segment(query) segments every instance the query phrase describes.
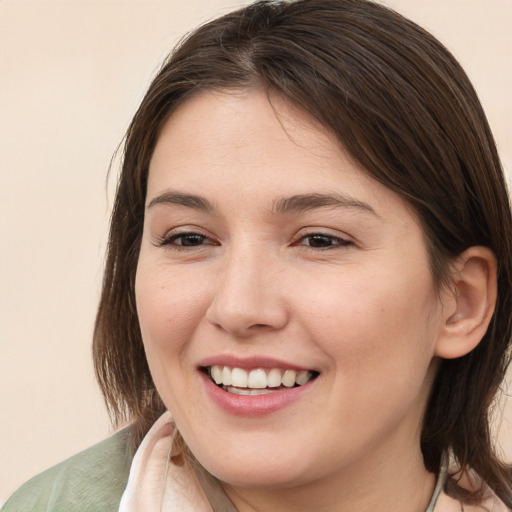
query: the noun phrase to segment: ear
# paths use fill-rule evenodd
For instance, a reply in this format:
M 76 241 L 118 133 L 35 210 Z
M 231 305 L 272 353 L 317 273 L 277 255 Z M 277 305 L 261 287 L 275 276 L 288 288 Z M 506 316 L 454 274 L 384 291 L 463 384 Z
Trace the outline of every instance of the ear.
M 468 249 L 456 259 L 453 266 L 452 285 L 442 293 L 443 315 L 439 335 L 436 341 L 435 354 L 441 358 L 452 359 L 466 355 L 476 347 L 484 336 L 493 314 L 497 298 L 497 268 L 496 259 L 492 251 L 486 247 L 476 246 Z

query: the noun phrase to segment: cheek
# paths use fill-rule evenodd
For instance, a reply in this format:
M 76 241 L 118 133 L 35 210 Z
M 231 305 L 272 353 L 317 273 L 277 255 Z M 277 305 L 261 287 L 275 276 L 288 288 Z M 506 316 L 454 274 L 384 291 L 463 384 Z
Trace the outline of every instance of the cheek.
M 137 271 L 135 291 L 138 317 L 146 356 L 153 380 L 164 403 L 172 411 L 175 418 L 187 418 L 196 414 L 192 387 L 189 382 L 190 376 L 190 367 L 187 362 L 187 350 L 196 330 L 204 318 L 207 292 L 201 284 L 204 280 L 199 279 L 197 275 L 189 279 L 177 278 L 177 273 L 164 264 L 140 261 Z M 182 420 L 183 425 L 187 422 Z
M 330 359 L 330 366 L 326 372 L 326 385 L 330 392 L 325 393 L 325 401 L 322 405 L 336 424 L 342 424 L 350 446 L 358 447 L 361 439 L 377 439 L 392 431 L 405 417 L 414 425 L 419 424 L 433 378 L 432 362 L 437 323 L 435 313 L 438 302 L 429 277 L 418 274 L 417 279 L 397 279 L 396 275 L 385 278 L 381 272 L 378 276 L 367 273 L 368 279 L 341 280 L 321 284 L 322 293 L 315 294 L 303 309 L 310 337 Z
M 186 345 L 193 331 L 203 319 L 207 306 L 207 300 L 208 294 L 203 280 L 196 274 L 187 279 L 183 279 L 183 271 L 177 279 L 177 273 L 165 265 L 140 262 L 137 271 L 135 291 L 137 310 L 143 339 L 148 358 L 152 352 L 157 352 L 160 356 L 167 352 L 172 353 L 180 352 Z
M 420 272 L 414 267 L 404 267 L 398 274 L 394 267 L 387 274 L 380 268 L 378 273 L 354 268 L 351 272 L 345 272 L 338 277 L 330 275 L 310 289 L 319 291 L 308 294 L 307 301 L 303 301 L 300 316 L 308 320 L 303 323 L 310 335 L 331 358 L 336 367 L 343 370 L 343 374 L 358 377 L 367 376 L 369 383 L 374 381 L 374 375 L 378 374 L 381 378 L 398 373 L 402 375 L 416 371 L 425 372 L 433 355 L 434 344 L 439 326 L 439 303 L 427 265 Z

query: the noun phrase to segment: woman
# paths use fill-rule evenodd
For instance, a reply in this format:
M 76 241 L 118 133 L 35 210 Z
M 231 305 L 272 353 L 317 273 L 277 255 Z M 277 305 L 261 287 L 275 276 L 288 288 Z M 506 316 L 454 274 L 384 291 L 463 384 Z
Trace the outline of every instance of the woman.
M 472 87 L 454 58 L 429 34 L 385 7 L 363 0 L 308 0 L 289 3 L 261 2 L 213 21 L 190 34 L 169 58 L 153 82 L 128 130 L 123 164 L 111 226 L 109 252 L 94 341 L 96 371 L 110 410 L 117 423 L 128 419 L 130 426 L 115 436 L 29 482 L 9 500 L 4 510 L 259 510 L 394 510 L 413 511 L 506 510 L 512 506 L 511 469 L 497 458 L 491 446 L 488 415 L 507 368 L 510 338 L 512 259 L 510 206 L 492 135 Z

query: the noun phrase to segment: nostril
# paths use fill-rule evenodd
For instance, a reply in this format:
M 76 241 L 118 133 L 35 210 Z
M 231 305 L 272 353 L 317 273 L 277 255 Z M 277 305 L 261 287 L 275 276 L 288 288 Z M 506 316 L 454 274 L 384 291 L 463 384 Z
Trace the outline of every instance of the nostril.
M 271 329 L 272 329 L 272 326 L 265 324 L 255 324 L 251 326 L 250 325 L 249 329 L 254 330 Z

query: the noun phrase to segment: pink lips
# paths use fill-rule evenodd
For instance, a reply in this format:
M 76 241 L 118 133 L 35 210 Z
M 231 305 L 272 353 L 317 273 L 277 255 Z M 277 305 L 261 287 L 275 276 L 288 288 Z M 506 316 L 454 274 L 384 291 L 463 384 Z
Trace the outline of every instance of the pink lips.
M 217 385 L 204 372 L 198 372 L 208 395 L 215 404 L 224 411 L 237 416 L 250 417 L 257 417 L 271 414 L 281 410 L 297 402 L 311 387 L 314 383 L 314 379 L 301 386 L 285 389 L 280 389 L 264 395 L 238 395 L 227 392 Z M 239 358 L 234 356 L 214 356 L 201 361 L 200 367 L 208 367 L 216 365 L 249 370 L 257 368 L 271 368 L 292 369 L 297 371 L 308 370 L 306 368 L 275 359 L 264 357 Z

